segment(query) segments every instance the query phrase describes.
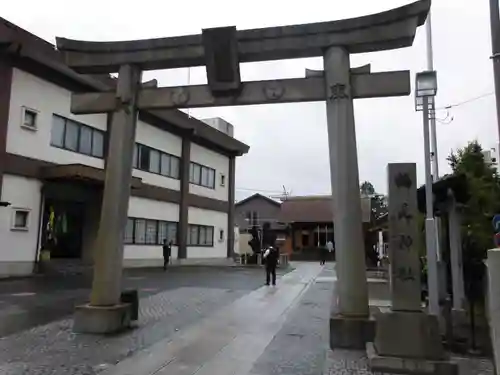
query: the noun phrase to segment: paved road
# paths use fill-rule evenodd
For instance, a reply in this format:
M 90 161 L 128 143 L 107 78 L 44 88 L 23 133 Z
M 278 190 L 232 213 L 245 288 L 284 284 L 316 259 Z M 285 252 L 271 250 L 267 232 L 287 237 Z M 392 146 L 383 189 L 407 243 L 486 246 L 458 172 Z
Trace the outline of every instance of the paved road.
M 57 320 L 69 315 L 73 312 L 74 306 L 86 302 L 90 292 L 91 278 L 83 275 L 69 276 L 37 277 L 28 279 L 8 280 L 0 281 L 0 337 L 19 332 L 26 329 Z M 189 287 L 197 287 L 242 291 L 252 290 L 262 285 L 263 279 L 263 271 L 259 269 L 251 269 L 215 267 L 174 267 L 165 272 L 158 269 L 148 269 L 126 270 L 123 280 L 123 289 L 138 289 L 140 297 L 145 297 L 159 293 L 163 291 Z

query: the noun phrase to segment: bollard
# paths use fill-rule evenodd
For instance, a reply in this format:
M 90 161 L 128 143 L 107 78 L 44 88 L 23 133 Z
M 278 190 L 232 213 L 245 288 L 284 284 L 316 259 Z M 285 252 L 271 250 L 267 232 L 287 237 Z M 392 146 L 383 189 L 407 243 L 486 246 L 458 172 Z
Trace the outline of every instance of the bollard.
M 120 300 L 122 303 L 126 303 L 130 304 L 131 314 L 131 320 L 134 321 L 138 321 L 139 311 L 138 290 L 126 290 L 121 293 L 121 297 Z

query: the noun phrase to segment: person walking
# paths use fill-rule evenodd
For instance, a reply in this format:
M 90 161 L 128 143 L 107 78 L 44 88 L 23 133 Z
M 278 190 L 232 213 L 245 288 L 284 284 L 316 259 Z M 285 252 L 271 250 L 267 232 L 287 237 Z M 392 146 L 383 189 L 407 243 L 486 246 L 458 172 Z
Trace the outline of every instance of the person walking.
M 325 265 L 327 257 L 328 252 L 327 248 L 323 247 L 321 247 L 319 248 L 320 258 L 320 265 Z
M 279 255 L 278 250 L 274 247 L 270 246 L 265 250 L 263 257 L 265 262 L 266 276 L 266 285 L 270 286 L 271 281 L 273 286 L 276 285 L 276 269 L 278 261 Z
M 166 271 L 169 261 L 171 254 L 172 241 L 168 242 L 169 241 L 165 238 L 163 241 L 163 247 L 162 245 L 163 251 L 164 264 L 163 267 L 164 271 Z
M 335 260 L 335 257 L 333 255 L 334 249 L 335 251 L 335 246 L 333 244 L 332 240 L 331 240 L 326 243 L 326 248 L 328 252 L 327 255 L 328 257 L 329 255 L 330 259 Z

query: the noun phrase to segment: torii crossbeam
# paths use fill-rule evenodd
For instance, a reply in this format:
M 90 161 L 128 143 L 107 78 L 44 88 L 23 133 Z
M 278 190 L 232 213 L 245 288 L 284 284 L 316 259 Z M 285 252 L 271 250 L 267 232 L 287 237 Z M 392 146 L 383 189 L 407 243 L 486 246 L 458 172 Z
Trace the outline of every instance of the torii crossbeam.
M 93 331 L 86 323 L 97 307 L 104 320 L 116 311 L 105 306 L 119 305 L 123 232 L 130 193 L 122 186 L 130 186 L 133 148 L 137 111 L 162 109 L 316 101 L 326 101 L 337 264 L 336 308 L 330 322 L 330 343 L 332 347 L 363 348 L 373 329 L 369 315 L 364 246 L 363 242 L 356 139 L 352 99 L 408 95 L 410 91 L 409 71 L 371 73 L 369 67 L 350 68 L 350 54 L 381 51 L 411 46 L 417 29 L 425 22 L 430 8 L 430 0 L 421 0 L 405 6 L 373 15 L 338 21 L 238 31 L 235 27 L 207 29 L 198 35 L 116 42 L 89 42 L 57 38 L 57 48 L 64 52 L 67 64 L 79 73 L 87 74 L 119 72 L 116 94 L 111 92 L 73 94 L 71 111 L 78 114 L 113 112 L 112 128 L 100 225 L 96 242 L 94 282 L 90 305 L 74 318 L 84 330 Z M 306 73 L 306 78 L 266 81 L 241 82 L 239 63 L 308 57 L 323 56 L 324 71 Z M 140 85 L 141 71 L 203 66 L 207 69 L 207 85 L 172 87 L 145 87 Z M 232 241 L 232 230 L 228 227 L 228 241 Z

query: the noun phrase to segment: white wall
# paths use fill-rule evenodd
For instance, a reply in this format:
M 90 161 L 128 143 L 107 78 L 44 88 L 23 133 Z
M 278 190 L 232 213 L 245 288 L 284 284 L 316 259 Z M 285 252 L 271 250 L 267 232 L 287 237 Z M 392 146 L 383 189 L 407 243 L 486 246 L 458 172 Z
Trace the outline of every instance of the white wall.
M 18 69 L 14 69 L 12 86 L 7 139 L 7 152 L 37 159 L 63 164 L 83 164 L 98 168 L 104 168 L 104 161 L 101 159 L 50 146 L 52 119 L 54 113 L 101 130 L 106 131 L 107 116 L 103 114 L 91 115 L 73 115 L 70 111 L 71 92 L 67 90 L 35 76 Z M 137 142 L 179 157 L 181 156 L 182 140 L 177 136 L 138 120 L 136 136 Z M 142 179 L 146 183 L 176 190 L 180 190 L 180 180 L 138 170 L 134 170 L 133 175 Z M 21 127 L 23 106 L 38 111 L 37 120 L 38 130 L 34 131 Z
M 140 121 L 138 121 L 136 133 L 136 142 L 149 146 L 156 149 L 181 158 L 182 146 L 182 138 Z M 134 170 L 132 174 L 136 177 L 142 178 L 143 182 L 154 185 L 176 190 L 180 190 L 180 180 L 138 170 Z
M 225 258 L 227 255 L 227 214 L 225 213 L 201 209 L 189 206 L 188 217 L 189 224 L 194 224 L 210 226 L 214 226 L 214 247 L 204 247 L 188 246 L 187 251 L 187 258 Z M 224 232 L 224 237 L 223 241 L 219 242 L 219 232 L 222 228 Z
M 65 89 L 18 69 L 14 69 L 13 72 L 7 141 L 6 152 L 56 163 L 69 164 L 75 163 L 88 165 L 98 168 L 103 168 L 103 160 L 50 146 L 50 139 L 52 123 L 52 117 L 54 113 L 74 120 L 101 130 L 106 130 L 106 115 L 102 114 L 92 115 L 82 115 L 76 116 L 70 113 L 70 106 L 71 92 Z M 21 127 L 22 121 L 23 106 L 27 107 L 38 112 L 37 119 L 38 130 L 34 131 Z
M 12 203 L 10 207 L 0 207 L 0 275 L 2 268 L 1 262 L 26 262 L 27 270 L 31 270 L 31 266 L 35 259 L 39 225 L 41 190 L 41 181 L 34 179 L 30 179 L 6 174 L 3 177 L 3 185 L 2 189 L 1 200 Z M 28 231 L 11 231 L 13 216 L 15 208 L 29 209 L 28 227 Z M 18 274 L 20 272 L 10 272 Z
M 192 162 L 195 162 L 205 166 L 210 167 L 216 170 L 215 179 L 215 189 L 212 189 L 201 186 L 190 184 L 189 189 L 190 193 L 215 199 L 227 201 L 228 197 L 229 158 L 225 156 L 193 143 L 191 146 L 191 151 L 190 158 Z M 221 186 L 221 174 L 225 174 L 225 186 Z
M 131 197 L 129 204 L 128 216 L 131 217 L 151 219 L 178 222 L 179 216 L 179 206 L 176 204 L 152 200 L 136 197 Z M 155 259 L 162 260 L 163 258 L 162 246 L 160 245 L 151 246 L 143 245 L 125 245 L 124 250 L 124 259 Z M 177 258 L 178 250 L 177 246 L 173 246 L 171 255 L 173 260 Z

